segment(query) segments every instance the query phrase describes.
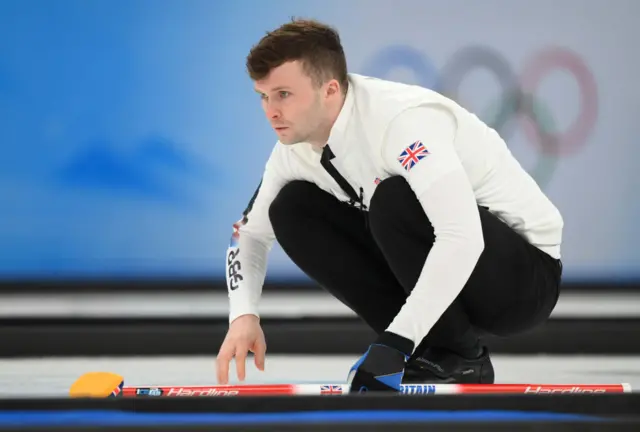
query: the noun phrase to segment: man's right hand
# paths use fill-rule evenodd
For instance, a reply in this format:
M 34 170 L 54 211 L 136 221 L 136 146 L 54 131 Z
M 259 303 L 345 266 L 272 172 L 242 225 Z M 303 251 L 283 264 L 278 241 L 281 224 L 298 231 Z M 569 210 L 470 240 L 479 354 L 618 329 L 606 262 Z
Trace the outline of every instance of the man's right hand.
M 264 371 L 266 344 L 264 334 L 257 316 L 253 315 L 244 315 L 235 319 L 231 324 L 227 334 L 218 354 L 216 363 L 218 383 L 222 385 L 228 384 L 229 372 L 229 366 L 232 359 L 235 358 L 238 379 L 243 382 L 246 376 L 245 369 L 245 363 L 249 350 L 254 354 L 256 367 L 260 370 Z

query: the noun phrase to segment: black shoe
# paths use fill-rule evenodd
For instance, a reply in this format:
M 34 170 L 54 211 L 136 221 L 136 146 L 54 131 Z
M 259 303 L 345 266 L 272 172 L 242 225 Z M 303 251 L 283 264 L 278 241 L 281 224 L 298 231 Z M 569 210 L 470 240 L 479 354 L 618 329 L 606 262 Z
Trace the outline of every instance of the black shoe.
M 488 349 L 484 347 L 481 355 L 473 359 L 464 358 L 457 354 L 445 349 L 433 348 L 427 349 L 423 355 L 409 360 L 405 368 L 403 380 L 403 384 L 420 383 L 490 384 L 494 384 L 494 370 L 489 356 Z

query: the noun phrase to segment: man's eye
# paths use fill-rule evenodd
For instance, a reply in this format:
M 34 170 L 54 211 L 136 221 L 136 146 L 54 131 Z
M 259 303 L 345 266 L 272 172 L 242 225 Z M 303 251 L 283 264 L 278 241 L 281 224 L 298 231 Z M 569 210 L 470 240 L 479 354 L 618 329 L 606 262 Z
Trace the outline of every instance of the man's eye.
M 285 98 L 289 96 L 290 94 L 289 92 L 285 91 L 280 91 L 280 96 L 281 98 Z

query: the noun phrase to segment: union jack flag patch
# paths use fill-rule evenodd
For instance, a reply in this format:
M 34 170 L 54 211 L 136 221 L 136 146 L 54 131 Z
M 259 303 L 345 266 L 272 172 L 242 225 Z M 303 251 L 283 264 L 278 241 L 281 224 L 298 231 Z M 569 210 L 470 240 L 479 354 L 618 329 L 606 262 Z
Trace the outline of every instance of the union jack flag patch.
M 421 141 L 416 141 L 406 148 L 403 151 L 397 159 L 405 170 L 410 171 L 418 162 L 429 154 L 429 152 Z
M 320 393 L 324 395 L 331 394 L 342 394 L 343 392 L 343 387 L 340 385 L 322 385 L 320 391 Z

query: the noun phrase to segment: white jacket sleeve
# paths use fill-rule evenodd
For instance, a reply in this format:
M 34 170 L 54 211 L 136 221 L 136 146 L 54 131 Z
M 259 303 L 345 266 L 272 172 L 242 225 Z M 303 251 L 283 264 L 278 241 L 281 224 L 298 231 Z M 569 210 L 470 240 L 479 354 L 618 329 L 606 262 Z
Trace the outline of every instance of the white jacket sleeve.
M 394 119 L 388 129 L 383 146 L 383 155 L 391 175 L 402 175 L 415 193 L 434 230 L 435 240 L 416 284 L 404 305 L 387 330 L 411 340 L 417 346 L 461 291 L 475 267 L 484 247 L 483 235 L 478 208 L 472 188 L 454 147 L 457 125 L 455 117 L 447 109 L 437 106 L 424 106 L 406 111 Z M 414 149 L 422 144 L 426 150 L 413 166 L 401 163 L 406 159 L 402 152 L 413 143 L 418 143 Z
M 241 315 L 250 314 L 259 316 L 258 307 L 267 270 L 268 254 L 272 248 L 275 237 L 269 218 L 269 207 L 287 180 L 283 173 L 277 147 L 276 147 L 268 160 L 260 183 L 249 203 L 240 220 L 233 225 L 233 231 L 226 256 L 226 277 L 230 307 L 229 323 Z

